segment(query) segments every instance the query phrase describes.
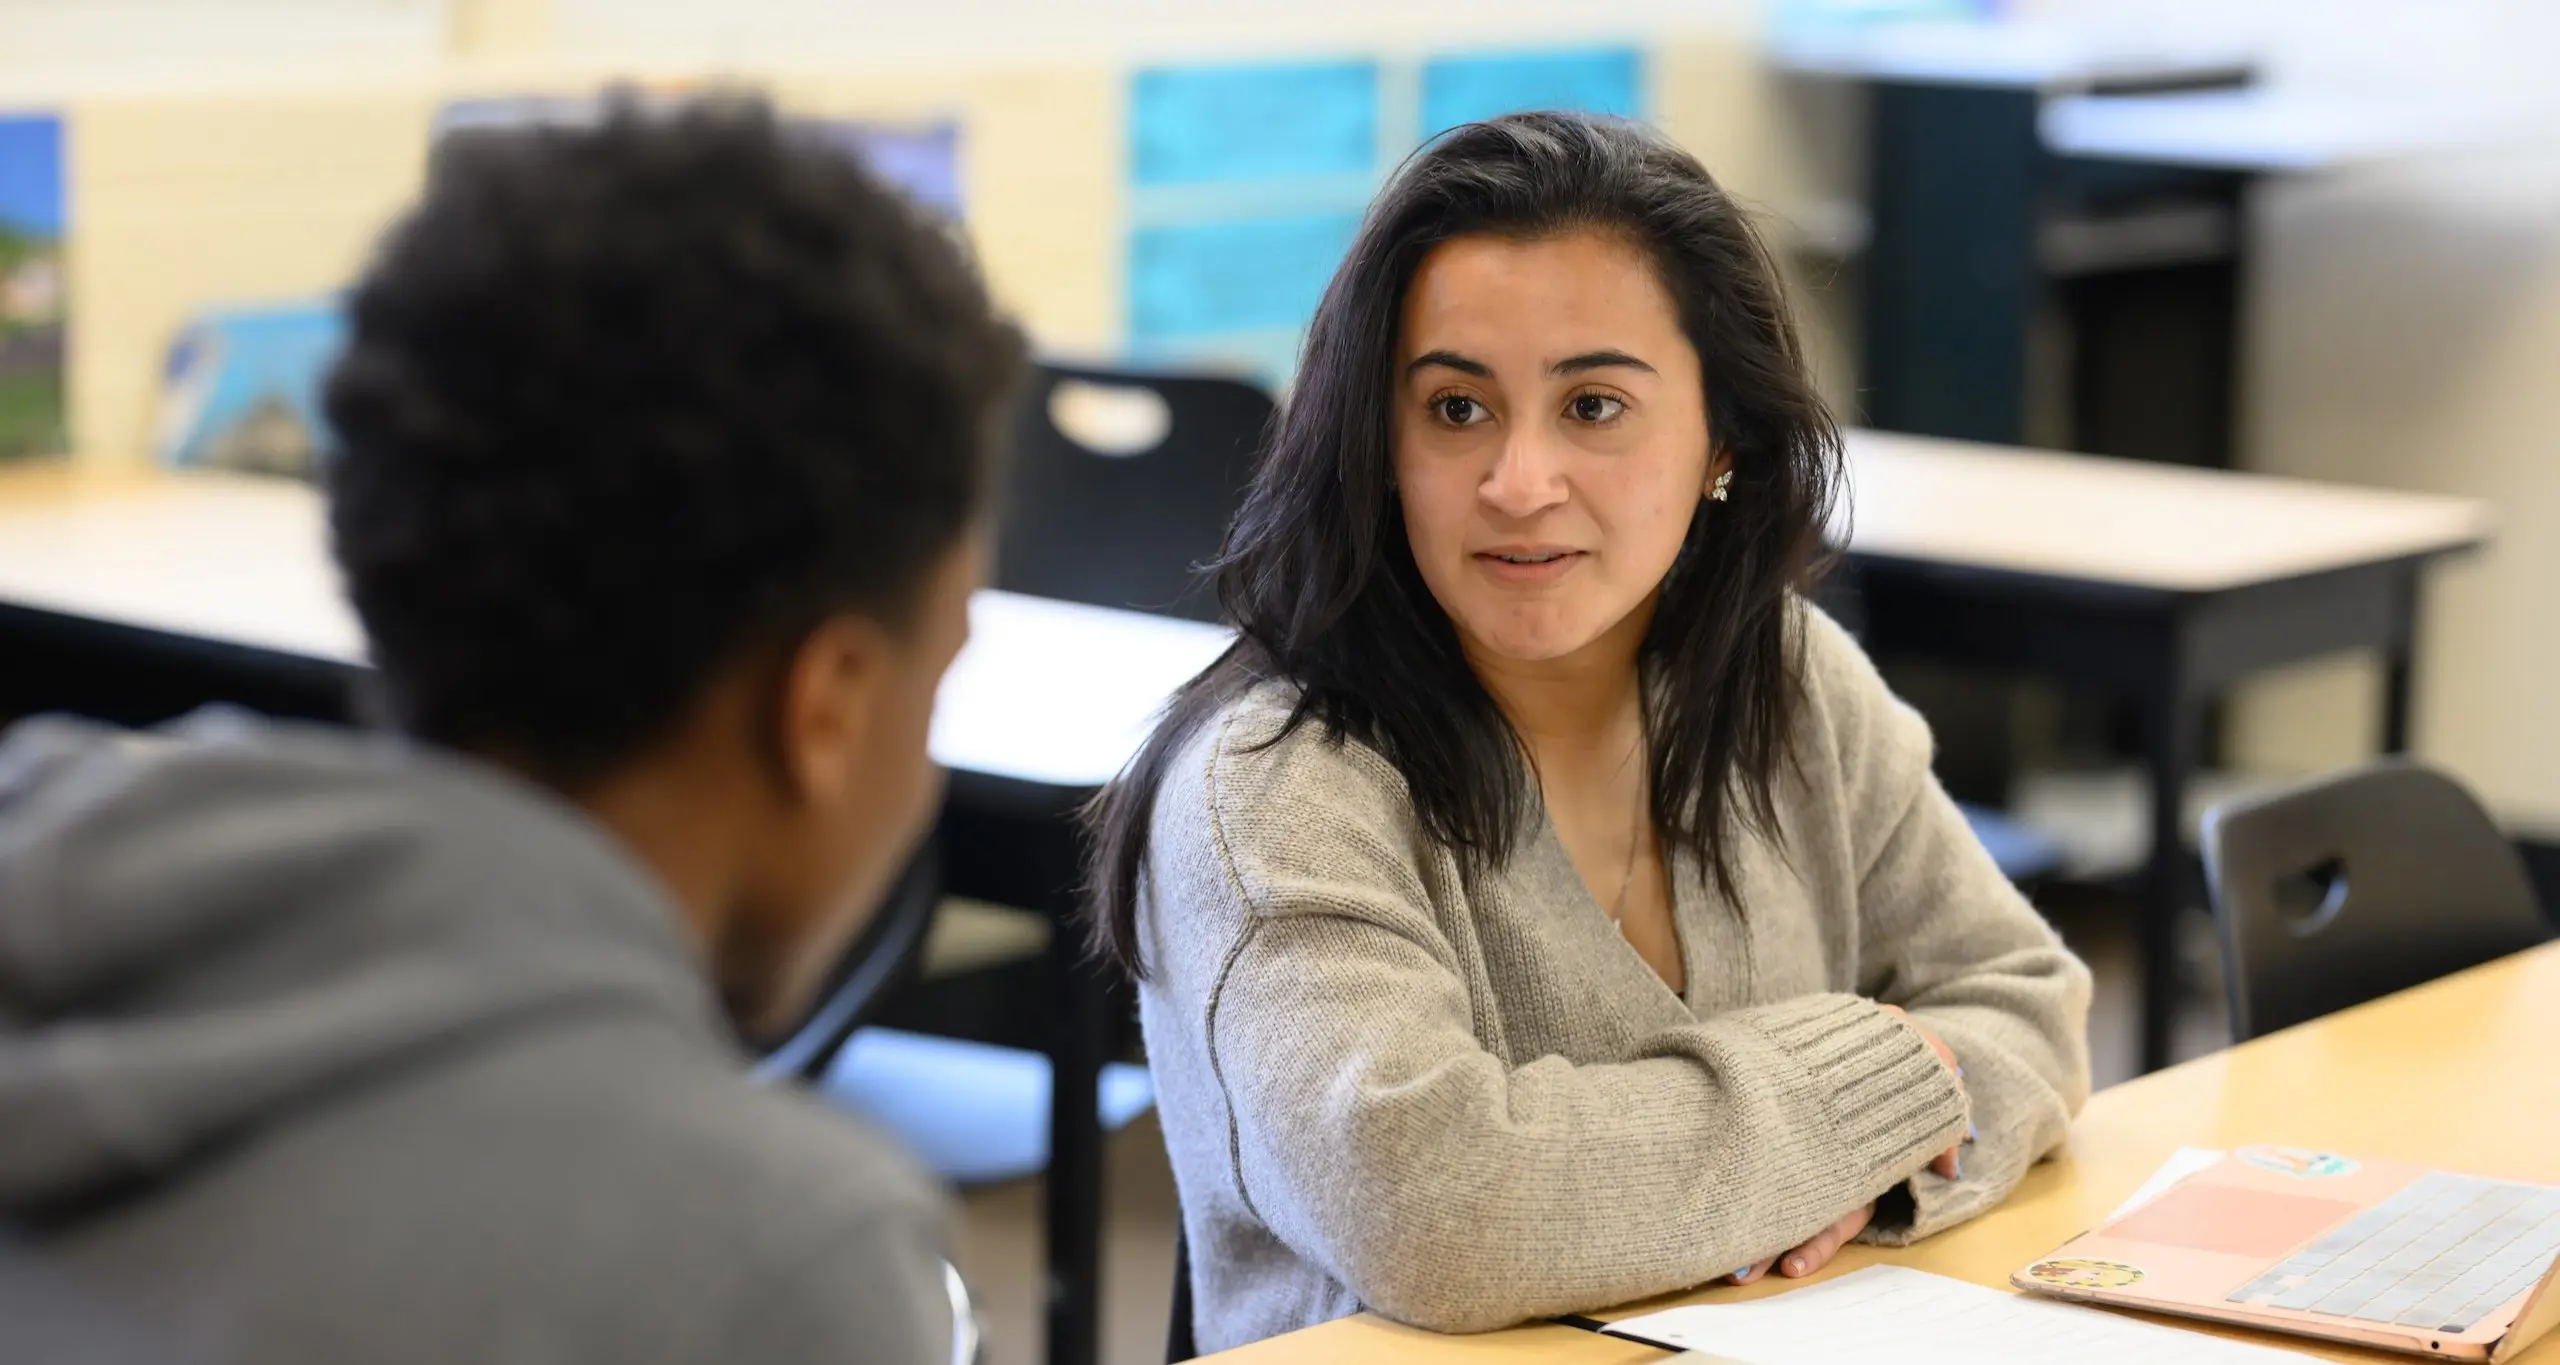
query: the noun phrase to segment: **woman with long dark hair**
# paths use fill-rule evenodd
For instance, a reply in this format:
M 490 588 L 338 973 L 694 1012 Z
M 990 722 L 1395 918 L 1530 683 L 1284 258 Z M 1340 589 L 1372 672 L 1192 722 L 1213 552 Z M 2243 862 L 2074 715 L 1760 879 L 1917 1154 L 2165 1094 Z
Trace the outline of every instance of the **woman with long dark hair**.
M 1436 1330 L 1475 1331 L 1736 1277 L 1810 1273 L 1852 1236 L 1899 1244 L 1994 1205 L 2063 1135 L 2087 1088 L 2087 973 L 1999 873 L 1930 773 L 1931 737 L 1840 629 L 1802 599 L 1840 479 L 1840 438 L 1809 383 L 1773 265 L 1741 211 L 1692 158 L 1636 124 L 1533 113 L 1457 129 L 1414 158 L 1376 203 L 1315 316 L 1299 375 L 1215 573 L 1240 642 L 1178 695 L 1149 745 L 1095 807 L 1097 945 L 1136 978 L 1188 1229 L 1200 1345 L 1223 1348 L 1365 1308 Z

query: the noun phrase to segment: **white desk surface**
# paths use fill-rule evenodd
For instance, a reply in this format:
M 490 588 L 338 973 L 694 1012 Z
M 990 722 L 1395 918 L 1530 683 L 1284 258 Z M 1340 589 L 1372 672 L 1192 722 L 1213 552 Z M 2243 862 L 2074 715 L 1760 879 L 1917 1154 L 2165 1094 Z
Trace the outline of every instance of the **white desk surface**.
M 2162 591 L 2207 592 L 2342 567 L 2460 549 L 2486 538 L 2486 509 L 2470 500 L 1851 431 L 1852 549 L 1880 556 Z M 338 663 L 362 662 L 362 640 L 326 552 L 321 502 L 308 488 L 285 481 L 36 468 L 0 473 L 0 602 Z M 1230 633 L 1217 626 L 989 591 L 972 602 L 973 635 L 945 681 L 930 744 L 936 760 L 956 769 L 1072 787 L 1106 782 L 1138 747 L 1164 698 L 1226 647 Z
M 341 664 L 363 662 L 363 639 L 328 556 L 320 499 L 297 483 L 219 476 L 87 475 L 72 471 L 32 469 L 0 474 L 0 602 Z M 972 637 L 944 679 L 930 740 L 934 759 L 948 768 L 1071 787 L 1097 786 L 1114 776 L 1148 734 L 1156 711 L 1173 689 L 1211 662 L 1232 638 L 1226 629 L 1201 623 L 987 591 L 972 600 Z
M 1802 73 L 1933 84 L 2041 89 L 2084 87 L 2098 80 L 2130 80 L 2242 69 L 2252 66 L 2255 55 L 2245 48 L 2187 40 L 2155 28 L 2097 27 L 2036 20 L 1950 20 L 1828 25 L 1779 31 L 1770 49 L 1777 66 Z
M 1159 709 L 1175 689 L 1212 663 L 1233 641 L 1229 628 L 1200 622 L 984 590 L 971 603 L 972 637 L 941 684 L 930 740 L 931 756 L 945 767 L 1067 787 L 1098 787 L 1116 775 L 1151 733 Z
M 2328 570 L 2464 549 L 2486 540 L 2490 529 L 2486 507 L 2469 499 L 1856 430 L 1846 433 L 1851 477 L 1849 548 L 1863 554 L 2167 592 L 2214 592 Z
M 2343 97 L 2260 87 L 2132 96 L 2077 95 L 2048 101 L 2039 113 L 2041 136 L 2049 150 L 2065 155 L 2209 169 L 2269 173 L 2304 173 L 2484 144 L 2508 133 L 2517 121 L 2490 105 L 2444 100 Z

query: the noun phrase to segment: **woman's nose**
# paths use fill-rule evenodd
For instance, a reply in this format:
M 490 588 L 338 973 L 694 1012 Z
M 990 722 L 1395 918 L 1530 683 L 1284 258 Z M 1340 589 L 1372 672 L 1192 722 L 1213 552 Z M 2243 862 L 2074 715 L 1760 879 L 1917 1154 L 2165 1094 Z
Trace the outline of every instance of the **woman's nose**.
M 1510 519 L 1525 519 L 1562 503 L 1567 495 L 1560 460 L 1538 432 L 1511 434 L 1479 487 L 1479 497 L 1488 507 Z

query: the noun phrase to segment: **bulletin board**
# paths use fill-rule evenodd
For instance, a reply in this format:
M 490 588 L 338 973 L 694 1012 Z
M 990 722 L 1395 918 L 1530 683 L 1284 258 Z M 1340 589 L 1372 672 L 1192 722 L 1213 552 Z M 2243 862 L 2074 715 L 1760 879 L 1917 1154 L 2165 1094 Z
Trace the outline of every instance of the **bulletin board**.
M 1316 304 L 1358 230 L 1364 210 L 1396 166 L 1428 139 L 1461 124 L 1527 109 L 1566 109 L 1639 118 L 1648 114 L 1646 56 L 1631 45 L 1440 54 L 1408 59 L 1316 60 L 1146 67 L 1131 73 L 1128 100 L 1128 231 L 1125 244 L 1125 345 L 1136 360 L 1235 368 L 1276 389 L 1287 387 Z

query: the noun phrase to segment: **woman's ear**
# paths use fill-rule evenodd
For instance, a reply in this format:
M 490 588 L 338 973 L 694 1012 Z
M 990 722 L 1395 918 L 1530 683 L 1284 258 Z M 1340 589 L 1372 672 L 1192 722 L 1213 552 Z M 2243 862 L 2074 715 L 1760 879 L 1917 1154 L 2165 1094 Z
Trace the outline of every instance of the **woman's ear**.
M 1711 445 L 1701 487 L 1701 497 L 1713 500 L 1723 500 L 1717 496 L 1729 486 L 1732 461 L 1729 453 L 1724 447 Z

